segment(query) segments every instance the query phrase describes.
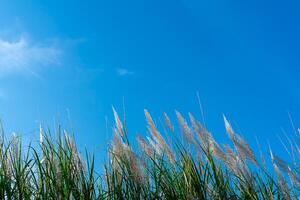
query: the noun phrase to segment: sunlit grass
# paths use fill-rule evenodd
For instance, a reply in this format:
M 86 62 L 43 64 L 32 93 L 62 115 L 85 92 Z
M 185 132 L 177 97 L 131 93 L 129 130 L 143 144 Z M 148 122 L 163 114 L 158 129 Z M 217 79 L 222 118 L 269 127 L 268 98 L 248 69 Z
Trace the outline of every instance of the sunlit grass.
M 299 159 L 298 134 L 289 144 L 290 148 L 286 149 L 288 154 L 292 155 L 289 162 L 277 157 L 270 148 L 270 159 L 264 158 L 262 153 L 259 159 L 243 137 L 235 132 L 224 116 L 225 127 L 232 144 L 228 145 L 218 144 L 211 133 L 190 113 L 189 120 L 185 119 L 181 113 L 175 112 L 178 123 L 173 124 L 167 114 L 164 114 L 164 135 L 159 131 L 157 125 L 152 118 L 149 112 L 145 110 L 146 121 L 149 135 L 145 137 L 138 136 L 136 141 L 129 141 L 128 132 L 114 109 L 115 126 L 108 153 L 108 162 L 102 164 L 104 169 L 102 173 L 97 174 L 93 155 L 90 151 L 81 156 L 74 141 L 66 131 L 59 129 L 58 136 L 54 136 L 40 128 L 40 143 L 38 147 L 34 146 L 24 147 L 18 137 L 14 135 L 6 141 L 3 136 L 0 145 L 0 199 L 152 199 L 184 199 L 188 200 L 203 199 L 298 199 L 300 186 L 299 167 Z M 134 148 L 132 144 L 138 143 L 138 148 Z M 266 164 L 266 160 L 271 160 L 270 165 Z M 177 126 L 182 131 L 175 131 Z

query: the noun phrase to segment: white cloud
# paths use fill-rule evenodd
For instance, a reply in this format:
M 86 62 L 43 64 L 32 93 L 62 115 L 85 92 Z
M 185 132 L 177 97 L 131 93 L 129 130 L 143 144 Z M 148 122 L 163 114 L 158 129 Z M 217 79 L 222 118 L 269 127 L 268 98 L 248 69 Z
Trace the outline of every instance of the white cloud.
M 133 75 L 135 72 L 129 70 L 124 68 L 118 68 L 117 70 L 117 74 L 120 76 L 124 76 Z
M 29 41 L 22 37 L 16 41 L 10 41 L 0 38 L 0 74 L 6 73 L 25 72 L 29 72 L 33 74 L 37 74 L 33 71 L 38 67 L 41 67 L 51 65 L 55 65 L 59 64 L 59 60 L 61 53 L 59 49 L 50 44 L 46 45 L 39 45 L 30 43 Z

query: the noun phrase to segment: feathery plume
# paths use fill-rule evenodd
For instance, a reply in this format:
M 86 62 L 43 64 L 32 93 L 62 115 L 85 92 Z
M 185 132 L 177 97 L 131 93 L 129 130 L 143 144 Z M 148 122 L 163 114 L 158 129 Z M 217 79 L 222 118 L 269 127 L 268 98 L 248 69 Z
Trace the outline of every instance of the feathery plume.
M 65 129 L 64 132 L 64 133 L 67 144 L 70 149 L 71 153 L 72 157 L 73 156 L 75 167 L 74 171 L 79 170 L 77 169 L 82 170 L 83 170 L 85 166 L 84 167 L 84 163 L 81 157 L 81 156 L 78 151 L 76 145 L 74 141 L 69 135 Z
M 253 151 L 250 146 L 241 136 L 237 135 L 236 136 L 233 141 L 238 151 L 244 159 L 247 159 L 251 161 L 256 165 L 258 165 L 258 163 L 254 155 Z
M 124 145 L 120 138 L 120 135 L 117 133 L 115 133 L 113 138 L 112 143 L 111 151 L 109 151 L 109 153 L 110 163 L 113 170 L 117 172 L 116 174 L 118 175 L 121 169 L 120 168 L 119 164 L 120 160 L 125 153 L 124 149 Z
M 163 114 L 164 120 L 165 123 L 168 128 L 173 132 L 174 132 L 174 127 L 168 115 L 166 115 L 168 114 L 164 112 Z
M 44 143 L 44 131 L 41 124 L 40 125 L 39 130 L 40 144 L 42 147 Z
M 229 145 L 224 145 L 224 146 L 226 153 L 226 162 L 224 162 L 225 164 L 235 175 L 240 176 L 242 175 L 243 165 L 244 165 L 240 158 Z
M 141 183 L 142 179 L 142 173 L 139 165 L 139 161 L 138 158 L 132 150 L 127 144 L 124 144 L 124 150 L 127 158 L 130 164 L 130 170 L 132 174 L 135 181 L 136 182 Z
M 243 164 L 241 166 L 240 176 L 242 176 L 246 182 L 246 184 L 250 185 L 253 189 L 255 181 L 254 178 L 253 174 L 251 173 L 247 165 Z
M 195 118 L 192 114 L 193 113 L 189 113 L 189 117 L 192 124 L 192 126 L 196 134 L 200 136 L 199 137 L 198 139 L 199 139 L 201 143 L 206 142 L 204 136 L 203 132 L 202 131 L 202 127 L 201 125 Z
M 73 140 L 66 131 L 67 130 L 64 130 L 64 134 L 66 139 L 67 145 L 71 148 L 69 149 L 73 152 L 71 153 L 74 153 L 76 156 L 77 152 L 76 146 Z
M 158 155 L 161 156 L 162 155 L 161 151 L 159 147 L 151 138 L 147 136 L 147 140 L 148 140 L 150 144 Z
M 285 172 L 287 172 L 287 174 L 290 170 L 290 168 L 287 163 L 277 156 L 273 154 L 272 150 L 271 149 L 270 145 L 269 144 L 269 149 L 272 163 Z
M 120 157 L 123 155 L 124 151 L 124 144 L 121 140 L 119 136 L 120 135 L 115 134 L 112 142 L 112 152 L 115 156 Z
M 288 186 L 286 182 L 284 177 L 281 172 L 275 161 L 275 157 L 271 149 L 270 144 L 269 146 L 269 150 L 272 163 L 273 167 L 273 168 L 278 179 L 279 187 L 280 190 L 284 198 L 284 199 L 291 200 L 291 195 L 290 197 Z
M 137 139 L 138 143 L 143 152 L 147 154 L 148 156 L 152 156 L 153 154 L 152 148 L 150 147 L 144 138 L 139 135 L 138 134 Z
M 283 171 L 287 173 L 289 173 L 291 169 L 290 168 L 288 164 L 283 160 L 279 157 L 273 154 L 273 162 Z
M 215 156 L 221 160 L 224 161 L 228 160 L 227 159 L 226 155 L 221 148 L 217 142 L 211 137 L 209 140 L 209 146 L 210 150 L 213 154 Z
M 234 150 L 228 145 L 226 144 L 224 145 L 223 145 L 225 149 L 226 153 L 226 155 L 230 156 L 234 156 L 235 154 Z
M 188 125 L 187 122 L 181 114 L 180 112 L 176 111 L 175 111 L 179 124 L 186 139 L 190 144 L 196 144 L 192 135 L 192 131 Z
M 240 163 L 239 163 L 237 158 L 238 158 L 237 156 L 233 154 L 234 155 L 227 155 L 227 162 L 225 162 L 225 164 L 234 174 L 238 176 L 240 172 L 239 167 L 240 167 Z
M 19 151 L 20 153 L 19 144 L 19 139 L 16 133 L 14 132 L 12 133 L 11 146 L 11 152 L 13 156 L 17 159 L 18 159 L 20 155 Z
M 224 114 L 223 117 L 225 125 L 226 132 L 227 132 L 231 140 L 232 139 L 234 138 L 234 131 L 232 127 L 225 116 Z
M 148 124 L 148 129 L 151 134 L 156 142 L 163 151 L 164 154 L 165 152 L 171 162 L 175 161 L 174 160 L 174 155 L 170 148 L 165 141 L 158 130 L 157 131 L 156 125 L 155 125 L 153 120 L 149 112 L 145 109 L 144 112 L 145 112 L 146 120 Z M 158 154 L 159 154 L 157 150 L 157 146 L 156 144 L 154 145 L 151 144 L 154 148 Z M 151 143 L 150 140 L 149 142 Z
M 202 126 L 200 122 L 196 120 L 196 118 L 190 113 L 189 112 L 189 117 L 192 124 L 192 126 L 196 134 L 196 135 L 202 146 L 203 147 L 206 149 L 208 146 L 209 140 L 212 136 L 211 135 L 206 128 Z
M 298 176 L 290 169 L 290 172 L 289 170 L 288 174 L 293 185 L 299 190 L 300 190 L 300 177 Z
M 119 117 L 117 112 L 116 111 L 114 107 L 112 107 L 113 112 L 116 125 L 116 129 L 120 136 L 123 137 L 125 136 L 124 129 L 123 125 Z
M 173 164 L 175 163 L 175 157 L 172 151 L 168 148 L 167 150 L 166 148 L 166 154 L 170 162 Z
M 166 144 L 164 140 L 159 132 L 156 127 L 156 125 L 155 125 L 153 120 L 149 112 L 145 109 L 144 111 L 146 118 L 147 123 L 148 125 L 148 129 L 151 134 L 157 143 L 163 147 L 167 145 Z

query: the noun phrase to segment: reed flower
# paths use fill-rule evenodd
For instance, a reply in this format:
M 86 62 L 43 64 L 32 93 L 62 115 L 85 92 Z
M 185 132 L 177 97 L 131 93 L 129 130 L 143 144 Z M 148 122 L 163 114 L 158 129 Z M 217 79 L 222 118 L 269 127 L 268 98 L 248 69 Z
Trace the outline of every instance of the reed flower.
M 97 172 L 97 161 L 86 151 L 85 157 L 82 157 L 74 139 L 65 130 L 58 128 L 58 138 L 46 134 L 40 125 L 40 145 L 30 146 L 25 154 L 20 138 L 15 134 L 7 141 L 3 137 L 0 143 L 0 199 L 85 199 L 89 200 L 100 199 L 112 200 L 117 199 L 208 199 L 268 199 L 273 200 L 277 199 L 290 200 L 299 199 L 300 193 L 300 175 L 298 141 L 289 140 L 292 149 L 288 154 L 292 157 L 291 161 L 286 158 L 282 159 L 277 156 L 269 149 L 272 167 L 263 167 L 260 160 L 256 160 L 254 153 L 245 139 L 234 131 L 224 115 L 225 128 L 233 145 L 224 144 L 220 145 L 207 128 L 197 121 L 193 115 L 189 113 L 189 122 L 177 111 L 176 115 L 181 129 L 187 142 L 181 142 L 174 139 L 171 146 L 166 140 L 164 136 L 160 133 L 149 112 L 145 110 L 148 131 L 150 132 L 149 136 L 137 136 L 138 149 L 134 142 L 129 142 L 126 128 L 113 108 L 115 124 L 113 128 L 113 137 L 109 144 L 104 170 L 104 174 Z M 176 130 L 169 117 L 164 113 L 164 121 L 176 138 Z M 195 144 L 195 148 L 190 149 L 190 144 Z
M 289 190 L 288 185 L 281 171 L 275 161 L 275 158 L 273 153 L 270 147 L 270 144 L 269 146 L 269 150 L 272 162 L 273 168 L 278 179 L 278 184 L 280 191 L 282 194 L 284 198 L 285 199 L 290 200 L 293 198 L 291 198 Z
M 254 155 L 253 151 L 250 146 L 240 135 L 236 134 L 235 133 L 233 129 L 225 116 L 226 115 L 223 115 L 226 131 L 227 132 L 229 137 L 234 144 L 237 149 L 239 153 L 242 157 L 243 159 L 247 159 L 251 161 L 256 165 L 258 164 L 258 163 Z
M 196 120 L 192 113 L 189 113 L 189 117 L 192 124 L 192 126 L 196 135 L 202 146 L 203 147 L 206 149 L 207 149 L 209 142 L 210 138 L 212 137 L 211 135 L 206 128 L 202 126 L 200 122 Z
M 124 128 L 122 123 L 119 117 L 117 112 L 116 111 L 114 107 L 112 107 L 113 112 L 116 125 L 116 129 L 118 133 L 119 133 L 121 137 L 124 137 L 125 135 Z
M 223 161 L 226 161 L 227 159 L 226 155 L 221 148 L 217 142 L 211 137 L 210 139 L 209 137 L 209 148 L 210 150 L 213 154 L 214 155 L 218 158 Z
M 147 139 L 150 144 L 156 153 L 157 154 L 160 156 L 162 156 L 162 153 L 160 148 L 151 138 L 147 136 Z
M 174 155 L 171 149 L 167 144 L 164 139 L 161 135 L 159 131 L 158 131 L 154 122 L 150 114 L 146 109 L 145 111 L 146 120 L 148 124 L 148 129 L 155 141 L 156 141 L 157 145 L 155 144 L 148 138 L 149 142 L 153 144 L 150 144 L 153 146 L 155 150 L 158 154 L 161 153 L 157 150 L 159 149 L 162 149 L 164 154 L 165 152 L 167 156 L 171 162 L 174 162 Z M 158 144 L 158 148 L 157 146 Z
M 196 144 L 192 134 L 192 130 L 190 128 L 187 122 L 181 114 L 180 112 L 176 111 L 175 110 L 176 114 L 179 124 L 186 139 L 190 144 Z
M 126 153 L 128 161 L 129 161 L 130 165 L 130 169 L 132 173 L 134 179 L 137 183 L 141 184 L 143 179 L 142 173 L 139 164 L 139 160 L 138 158 L 129 146 L 125 145 L 124 149 Z
M 19 159 L 20 156 L 19 151 L 20 153 L 19 143 L 19 139 L 16 133 L 14 132 L 12 133 L 10 151 L 12 157 L 16 159 Z
M 238 151 L 242 157 L 243 159 L 247 159 L 251 161 L 256 165 L 258 164 L 258 163 L 254 155 L 253 151 L 248 143 L 241 137 L 237 135 L 234 140 L 234 144 L 236 147 Z
M 174 126 L 171 121 L 168 115 L 166 115 L 168 114 L 164 112 L 163 114 L 164 120 L 164 121 L 166 125 L 169 129 L 170 130 L 173 132 L 174 132 Z
M 231 125 L 225 116 L 224 114 L 223 116 L 224 121 L 225 125 L 225 128 L 228 134 L 230 139 L 233 139 L 235 134 L 233 129 Z
M 152 156 L 153 154 L 152 148 L 150 147 L 146 141 L 142 136 L 138 135 L 137 138 L 137 139 L 139 146 L 142 150 L 144 152 L 149 156 Z

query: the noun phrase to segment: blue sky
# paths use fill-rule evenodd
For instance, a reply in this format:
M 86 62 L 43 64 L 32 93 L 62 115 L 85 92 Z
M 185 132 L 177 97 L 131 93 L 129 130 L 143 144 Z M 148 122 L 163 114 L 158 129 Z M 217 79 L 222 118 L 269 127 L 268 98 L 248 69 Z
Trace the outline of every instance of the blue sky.
M 37 140 L 39 122 L 52 128 L 59 123 L 68 128 L 73 127 L 80 146 L 103 150 L 111 133 L 112 119 L 111 105 L 121 112 L 124 98 L 127 115 L 128 127 L 132 135 L 146 132 L 143 109 L 148 108 L 157 120 L 164 110 L 174 118 L 174 109 L 180 110 L 184 114 L 191 111 L 200 117 L 196 94 L 198 90 L 204 108 L 206 123 L 217 139 L 223 141 L 226 137 L 221 113 L 225 113 L 236 129 L 255 145 L 254 137 L 258 137 L 264 145 L 269 140 L 275 147 L 279 144 L 275 135 L 282 135 L 282 128 L 290 135 L 292 131 L 288 111 L 296 123 L 300 116 L 300 70 L 299 66 L 300 40 L 299 12 L 300 4 L 296 1 L 224 1 L 216 0 L 206 1 L 192 0 L 160 1 L 156 0 L 148 1 L 80 1 L 73 0 L 55 1 L 31 0 L 23 1 L 1 0 L 0 13 L 0 116 L 8 133 L 15 131 L 29 139 Z

